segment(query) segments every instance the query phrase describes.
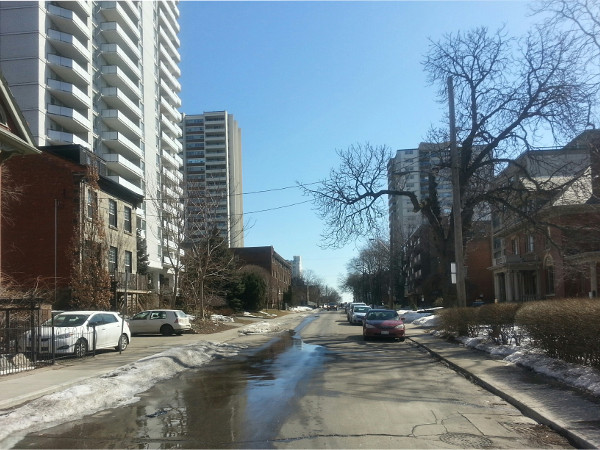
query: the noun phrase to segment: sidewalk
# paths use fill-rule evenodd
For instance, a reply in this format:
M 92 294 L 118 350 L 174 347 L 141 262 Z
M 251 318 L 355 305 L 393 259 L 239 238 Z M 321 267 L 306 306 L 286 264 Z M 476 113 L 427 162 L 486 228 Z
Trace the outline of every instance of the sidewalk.
M 554 381 L 550 378 L 493 358 L 486 353 L 449 342 L 431 335 L 428 329 L 406 324 L 407 339 L 415 343 L 446 363 L 455 370 L 516 407 L 524 414 L 540 423 L 548 426 L 568 438 L 577 448 L 600 448 L 600 401 Z

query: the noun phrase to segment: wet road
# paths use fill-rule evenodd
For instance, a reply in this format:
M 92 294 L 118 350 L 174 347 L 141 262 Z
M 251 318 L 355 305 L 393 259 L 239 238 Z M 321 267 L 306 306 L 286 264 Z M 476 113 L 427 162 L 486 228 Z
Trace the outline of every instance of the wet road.
M 127 407 L 103 411 L 87 418 L 32 434 L 16 444 L 17 448 L 400 448 L 535 448 L 569 447 L 568 443 L 554 433 L 520 414 L 518 410 L 466 380 L 408 343 L 363 341 L 360 327 L 348 325 L 342 312 L 325 312 L 304 322 L 294 334 L 280 336 L 235 358 L 217 360 L 199 370 L 183 374 L 144 393 L 138 403 Z

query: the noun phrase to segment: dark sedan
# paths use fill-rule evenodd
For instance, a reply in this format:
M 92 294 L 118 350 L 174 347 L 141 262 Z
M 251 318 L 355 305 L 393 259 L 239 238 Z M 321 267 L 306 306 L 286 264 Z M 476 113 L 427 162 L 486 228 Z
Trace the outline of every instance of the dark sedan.
M 397 311 L 384 309 L 370 309 L 367 313 L 363 322 L 363 334 L 364 340 L 377 337 L 378 338 L 398 339 L 401 342 L 405 340 L 405 327 L 401 317 L 400 316 Z

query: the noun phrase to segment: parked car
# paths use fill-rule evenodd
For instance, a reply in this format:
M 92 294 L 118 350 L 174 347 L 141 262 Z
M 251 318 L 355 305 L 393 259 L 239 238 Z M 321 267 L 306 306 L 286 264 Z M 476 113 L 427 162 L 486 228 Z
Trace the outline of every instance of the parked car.
M 348 322 L 351 322 L 351 316 L 353 312 L 353 308 L 356 306 L 366 306 L 366 304 L 362 302 L 353 302 L 348 305 L 346 310 L 347 318 Z
M 53 318 L 43 323 L 40 327 L 28 331 L 22 336 L 21 347 L 27 351 L 36 351 L 42 353 L 51 353 L 53 349 L 51 345 L 54 327 L 54 353 L 59 354 L 72 354 L 78 357 L 83 357 L 92 349 L 96 350 L 110 348 L 123 351 L 131 341 L 131 333 L 127 322 L 123 322 L 119 314 L 115 312 L 95 311 L 66 311 L 58 314 Z
M 394 310 L 380 309 L 371 309 L 367 313 L 363 322 L 363 333 L 364 341 L 374 337 L 383 338 L 388 338 L 397 339 L 401 342 L 405 340 L 405 326 L 398 312 Z
M 130 329 L 132 334 L 161 334 L 166 336 L 175 334 L 180 335 L 185 331 L 191 330 L 190 316 L 180 310 L 159 309 L 161 310 L 149 310 L 138 313 L 128 319 Z
M 361 324 L 367 313 L 371 308 L 367 306 L 363 306 L 359 305 L 354 307 L 352 313 L 350 322 L 353 324 Z

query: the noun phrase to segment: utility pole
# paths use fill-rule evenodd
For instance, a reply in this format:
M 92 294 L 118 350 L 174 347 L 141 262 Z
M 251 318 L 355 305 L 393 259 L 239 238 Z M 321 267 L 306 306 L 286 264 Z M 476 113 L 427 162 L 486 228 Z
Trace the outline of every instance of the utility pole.
M 466 296 L 464 266 L 463 244 L 462 223 L 462 204 L 460 194 L 460 177 L 459 164 L 460 160 L 457 146 L 456 137 L 455 112 L 453 80 L 450 75 L 447 80 L 448 86 L 449 108 L 450 132 L 450 147 L 452 163 L 453 206 L 454 241 L 455 251 L 456 277 L 457 303 L 459 307 L 466 307 Z

